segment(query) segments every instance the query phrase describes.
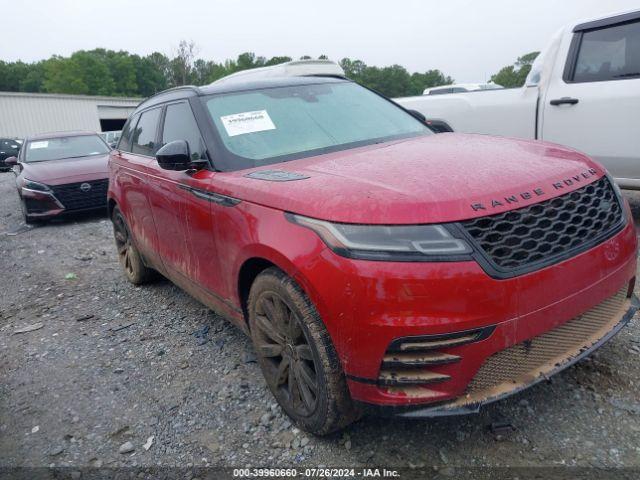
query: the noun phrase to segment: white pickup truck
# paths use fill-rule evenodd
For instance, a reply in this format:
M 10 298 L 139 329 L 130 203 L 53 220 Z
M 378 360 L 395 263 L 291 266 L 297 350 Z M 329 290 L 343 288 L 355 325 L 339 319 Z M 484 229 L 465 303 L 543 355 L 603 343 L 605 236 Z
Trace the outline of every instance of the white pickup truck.
M 549 45 L 536 60 L 523 88 L 496 90 L 482 90 L 465 93 L 399 98 L 394 100 L 406 108 L 418 111 L 441 130 L 496 135 L 545 140 L 569 146 L 584 152 L 604 164 L 622 188 L 640 189 L 640 10 L 610 16 L 567 26 L 555 35 Z

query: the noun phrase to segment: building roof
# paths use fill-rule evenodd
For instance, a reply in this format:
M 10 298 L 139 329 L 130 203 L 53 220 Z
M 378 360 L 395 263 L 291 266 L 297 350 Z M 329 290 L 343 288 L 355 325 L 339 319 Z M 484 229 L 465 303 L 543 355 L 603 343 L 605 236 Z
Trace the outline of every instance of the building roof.
M 94 95 L 61 94 L 55 93 L 43 93 L 21 92 L 12 92 L 0 91 L 0 96 L 13 97 L 38 98 L 51 99 L 69 99 L 78 100 L 99 101 L 116 102 L 139 103 L 145 98 L 135 97 L 100 96 Z

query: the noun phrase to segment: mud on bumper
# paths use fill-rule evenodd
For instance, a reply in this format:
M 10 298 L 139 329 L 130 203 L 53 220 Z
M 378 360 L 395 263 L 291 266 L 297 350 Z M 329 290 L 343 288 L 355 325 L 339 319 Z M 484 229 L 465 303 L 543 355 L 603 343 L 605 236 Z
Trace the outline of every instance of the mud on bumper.
M 384 416 L 397 416 L 417 418 L 472 414 L 479 412 L 482 406 L 498 401 L 518 393 L 562 371 L 594 352 L 619 332 L 633 317 L 640 306 L 640 302 L 636 296 L 629 297 L 627 288 L 622 288 L 617 294 L 605 300 L 588 311 L 545 333 L 500 351 L 487 358 L 468 386 L 465 395 L 452 400 L 424 405 L 381 406 L 358 402 L 365 411 Z

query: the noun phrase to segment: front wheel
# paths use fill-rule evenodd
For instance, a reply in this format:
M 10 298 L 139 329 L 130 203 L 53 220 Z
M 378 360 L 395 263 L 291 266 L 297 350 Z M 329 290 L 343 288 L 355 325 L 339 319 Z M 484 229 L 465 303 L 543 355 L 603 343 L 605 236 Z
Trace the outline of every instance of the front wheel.
M 124 271 L 128 281 L 135 285 L 139 285 L 145 283 L 151 279 L 153 275 L 153 270 L 145 266 L 140 255 L 133 242 L 125 220 L 119 208 L 115 207 L 112 213 L 112 219 L 115 241 L 117 249 L 119 261 Z
M 293 280 L 277 268 L 270 268 L 258 275 L 251 288 L 248 303 L 249 323 L 252 339 L 260 367 L 267 383 L 277 401 L 291 419 L 304 430 L 317 435 L 324 435 L 343 428 L 358 417 L 358 412 L 351 399 L 336 351 L 315 307 L 307 296 Z

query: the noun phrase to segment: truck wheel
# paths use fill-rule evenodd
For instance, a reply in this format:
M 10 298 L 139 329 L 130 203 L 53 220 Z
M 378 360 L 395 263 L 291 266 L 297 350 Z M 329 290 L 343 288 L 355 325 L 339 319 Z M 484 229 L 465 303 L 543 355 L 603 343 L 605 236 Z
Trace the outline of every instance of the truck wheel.
M 304 430 L 317 435 L 324 435 L 340 429 L 357 419 L 358 413 L 349 395 L 344 374 L 335 349 L 315 307 L 307 296 L 293 280 L 278 268 L 268 268 L 256 278 L 251 288 L 248 301 L 249 326 L 258 361 L 266 381 L 275 398 L 290 418 Z
M 145 266 L 138 251 L 133 243 L 130 233 L 125 220 L 119 208 L 115 207 L 112 213 L 112 219 L 115 241 L 117 249 L 119 261 L 129 282 L 135 285 L 140 285 L 150 280 L 153 275 L 153 271 Z

